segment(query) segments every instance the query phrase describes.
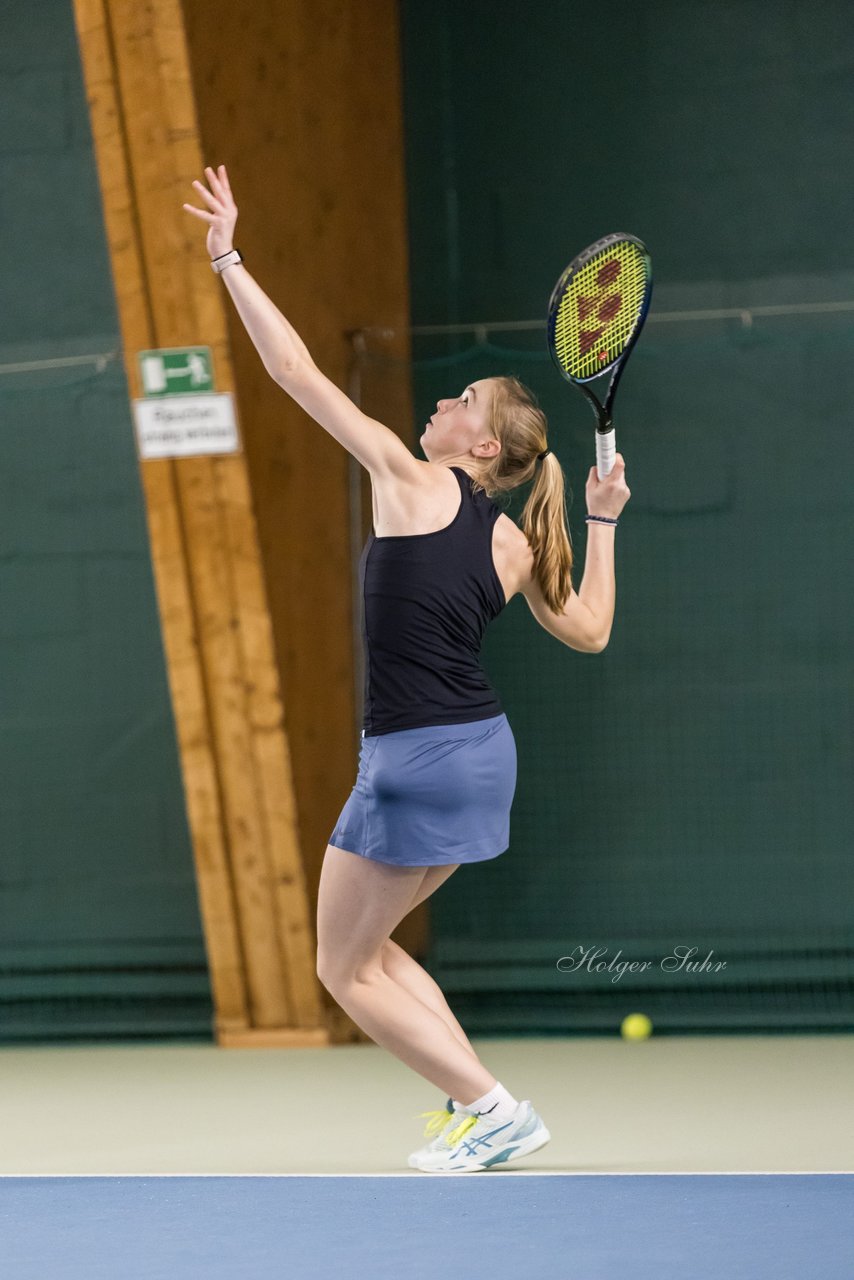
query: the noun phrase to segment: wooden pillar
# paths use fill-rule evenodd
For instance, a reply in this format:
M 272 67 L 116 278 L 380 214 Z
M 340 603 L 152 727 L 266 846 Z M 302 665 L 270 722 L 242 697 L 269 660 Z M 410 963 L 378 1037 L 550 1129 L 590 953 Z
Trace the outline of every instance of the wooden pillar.
M 236 239 L 256 280 L 290 321 L 328 377 L 349 394 L 352 347 L 344 334 L 368 326 L 388 326 L 395 335 L 382 343 L 381 354 L 395 362 L 393 377 L 371 378 L 365 408 L 418 451 L 409 367 L 409 277 L 402 79 L 398 0 L 253 0 L 251 7 L 220 0 L 182 0 L 205 164 L 227 164 L 239 210 Z M 239 393 L 251 418 L 243 439 L 265 574 L 294 769 L 301 843 L 312 911 L 326 842 L 355 778 L 359 747 L 355 735 L 351 559 L 370 529 L 371 499 L 369 476 L 268 377 L 233 307 L 226 312 Z M 428 905 L 411 912 L 393 936 L 416 956 L 424 950 Z M 350 546 L 350 477 L 353 471 L 362 475 L 361 533 Z M 335 1022 L 355 1035 L 348 1019 Z

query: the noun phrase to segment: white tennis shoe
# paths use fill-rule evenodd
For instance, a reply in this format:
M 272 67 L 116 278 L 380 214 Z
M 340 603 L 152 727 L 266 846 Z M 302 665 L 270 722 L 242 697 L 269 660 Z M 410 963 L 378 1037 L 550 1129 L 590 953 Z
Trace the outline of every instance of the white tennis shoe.
M 461 1172 L 486 1170 L 537 1151 L 550 1140 L 550 1133 L 528 1099 L 519 1103 L 514 1115 L 500 1120 L 489 1114 L 479 1115 L 454 1113 L 430 1148 L 416 1153 L 410 1159 L 410 1164 L 424 1172 Z

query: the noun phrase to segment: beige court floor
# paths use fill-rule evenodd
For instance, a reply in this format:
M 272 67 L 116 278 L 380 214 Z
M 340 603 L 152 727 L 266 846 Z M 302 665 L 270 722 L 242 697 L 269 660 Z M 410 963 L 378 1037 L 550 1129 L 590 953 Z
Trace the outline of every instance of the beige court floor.
M 229 1049 L 191 1044 L 0 1048 L 0 1174 L 399 1174 L 423 1178 L 431 1175 L 408 1169 L 405 1157 L 424 1142 L 419 1112 L 441 1106 L 445 1095 L 380 1048 L 363 1044 L 296 1050 Z M 518 1172 L 854 1172 L 854 1035 L 764 1036 L 667 1037 L 631 1044 L 616 1038 L 472 1038 L 482 1061 L 518 1099 L 530 1098 L 552 1132 L 550 1144 L 511 1166 Z

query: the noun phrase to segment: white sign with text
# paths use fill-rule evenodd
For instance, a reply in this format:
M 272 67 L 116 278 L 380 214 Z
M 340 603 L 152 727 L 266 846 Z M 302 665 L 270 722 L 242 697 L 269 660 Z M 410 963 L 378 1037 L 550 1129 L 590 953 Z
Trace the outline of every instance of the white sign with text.
M 185 394 L 173 397 L 134 399 L 133 406 L 138 452 L 143 459 L 231 453 L 241 451 L 232 394 L 227 393 Z

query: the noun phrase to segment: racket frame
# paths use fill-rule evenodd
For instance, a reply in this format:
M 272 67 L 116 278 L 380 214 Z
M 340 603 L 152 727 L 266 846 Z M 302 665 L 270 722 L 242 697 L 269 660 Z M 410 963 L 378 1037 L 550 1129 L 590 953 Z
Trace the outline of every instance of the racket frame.
M 560 277 L 552 292 L 548 311 L 547 342 L 552 359 L 564 379 L 579 388 L 589 401 L 597 419 L 597 432 L 604 434 L 612 430 L 611 412 L 615 395 L 624 367 L 642 329 L 650 306 L 653 285 L 650 253 L 645 244 L 637 237 L 628 233 L 611 233 L 590 245 L 572 260 Z M 570 281 L 595 256 L 622 241 L 631 242 L 641 250 L 647 269 L 647 282 L 642 305 L 627 344 L 615 359 L 585 378 L 576 378 L 566 372 L 556 353 L 555 330 L 560 303 Z M 604 403 L 600 401 L 585 384 L 604 376 L 610 369 L 612 373 Z

